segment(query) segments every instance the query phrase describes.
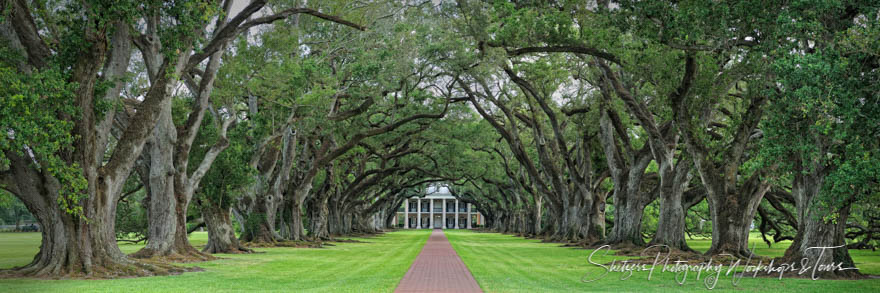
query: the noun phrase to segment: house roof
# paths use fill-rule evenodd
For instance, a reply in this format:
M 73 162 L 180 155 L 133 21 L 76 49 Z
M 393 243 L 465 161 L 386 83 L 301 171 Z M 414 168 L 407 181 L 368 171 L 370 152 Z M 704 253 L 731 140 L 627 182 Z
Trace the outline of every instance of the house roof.
M 455 197 L 451 194 L 446 186 L 429 186 L 425 191 L 425 198 L 434 199 L 454 199 Z M 417 197 L 417 195 L 413 195 L 412 197 Z

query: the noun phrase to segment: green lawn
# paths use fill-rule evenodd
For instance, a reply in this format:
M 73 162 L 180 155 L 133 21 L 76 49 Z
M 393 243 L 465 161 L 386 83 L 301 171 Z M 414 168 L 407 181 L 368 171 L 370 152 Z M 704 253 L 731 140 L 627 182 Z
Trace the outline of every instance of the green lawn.
M 621 273 L 610 273 L 598 281 L 586 283 L 580 281 L 584 275 L 598 276 L 606 270 L 586 262 L 591 250 L 562 247 L 558 244 L 548 243 L 495 233 L 478 233 L 462 230 L 447 230 L 446 235 L 483 290 L 487 292 L 571 292 L 594 291 L 629 292 L 660 291 L 706 291 L 705 287 L 690 274 L 684 285 L 678 285 L 673 279 L 673 273 L 655 273 L 651 280 L 647 280 L 647 272 L 638 272 L 626 280 L 620 280 Z M 735 288 L 731 283 L 731 276 L 725 276 L 726 266 L 714 291 L 817 292 L 880 292 L 880 279 L 853 281 L 849 280 L 837 281 L 826 280 L 758 278 L 745 277 Z M 860 251 L 850 251 L 863 273 L 880 274 L 880 252 Z M 779 243 L 770 249 L 759 239 L 754 239 L 758 244 L 756 253 L 763 256 L 781 256 L 787 244 Z M 695 240 L 689 242 L 692 248 L 704 251 L 710 246 L 710 240 Z M 594 257 L 594 261 L 604 264 L 610 263 L 613 259 L 623 260 L 623 257 L 610 255 L 605 257 Z
M 319 292 L 389 292 L 394 289 L 420 251 L 429 236 L 430 230 L 406 230 L 360 240 L 365 243 L 340 243 L 320 249 L 302 248 L 278 248 L 256 249 L 264 253 L 241 255 L 219 255 L 222 260 L 192 264 L 201 267 L 207 271 L 172 276 L 105 280 L 58 280 L 0 279 L 0 292 L 162 292 L 213 292 L 236 291 Z M 37 252 L 40 239 L 39 233 L 0 233 L 0 268 L 8 268 L 28 264 Z M 195 232 L 190 241 L 196 246 L 204 245 L 207 239 L 206 232 Z M 142 245 L 123 245 L 121 249 L 128 253 L 138 250 Z
M 220 255 L 220 260 L 194 264 L 207 270 L 175 276 L 106 280 L 60 280 L 0 279 L 0 292 L 216 292 L 239 291 L 316 292 L 389 292 L 393 290 L 423 246 L 430 230 L 402 230 L 373 238 L 361 239 L 365 243 L 340 243 L 320 249 L 298 248 L 269 248 L 256 250 L 264 253 L 245 255 Z M 649 282 L 646 273 L 635 273 L 629 280 L 619 281 L 620 273 L 610 273 L 598 282 L 582 283 L 580 278 L 588 273 L 595 276 L 605 270 L 586 262 L 591 250 L 569 248 L 554 244 L 493 233 L 479 233 L 463 230 L 447 230 L 446 235 L 485 292 L 553 292 L 608 291 L 633 292 L 654 291 L 707 290 L 690 275 L 685 286 L 675 284 L 672 273 L 656 273 Z M 745 278 L 737 287 L 731 286 L 731 278 L 723 273 L 715 290 L 734 291 L 862 292 L 880 292 L 880 279 L 857 281 L 840 281 L 795 279 Z M 0 233 L 0 269 L 27 264 L 37 251 L 40 238 L 39 233 Z M 880 252 L 850 251 L 862 272 L 880 275 Z M 753 239 L 757 244 L 757 253 L 764 256 L 780 256 L 788 244 L 776 245 L 770 250 L 758 239 Z M 207 235 L 196 231 L 190 239 L 195 246 L 205 245 Z M 690 245 L 697 250 L 706 250 L 710 240 L 692 240 Z M 122 250 L 129 253 L 138 250 L 142 245 L 121 244 Z M 617 256 L 606 256 L 593 259 L 606 264 Z

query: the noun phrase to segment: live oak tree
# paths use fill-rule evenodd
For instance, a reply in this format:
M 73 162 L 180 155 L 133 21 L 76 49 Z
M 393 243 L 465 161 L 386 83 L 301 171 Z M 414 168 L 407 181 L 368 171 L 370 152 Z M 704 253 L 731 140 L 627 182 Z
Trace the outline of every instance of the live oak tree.
M 188 89 L 193 95 L 191 108 L 183 125 L 176 128 L 172 121 L 170 104 L 165 104 L 150 145 L 149 161 L 150 171 L 151 212 L 150 239 L 146 247 L 133 255 L 138 257 L 169 256 L 180 255 L 185 258 L 205 259 L 209 258 L 195 250 L 188 242 L 186 231 L 186 216 L 189 204 L 201 180 L 216 158 L 229 144 L 226 133 L 236 120 L 236 111 L 228 108 L 222 110 L 212 109 L 215 114 L 214 119 L 223 120 L 213 126 L 217 127 L 218 139 L 192 172 L 188 171 L 190 153 L 193 142 L 211 105 L 210 97 L 213 90 L 213 83 L 220 65 L 224 49 L 235 36 L 255 26 L 272 23 L 299 14 L 308 14 L 358 29 L 363 30 L 362 26 L 335 16 L 328 15 L 311 8 L 291 7 L 274 7 L 278 12 L 249 20 L 239 25 L 236 20 L 247 17 L 263 8 L 267 3 L 263 1 L 252 2 L 228 23 L 226 18 L 231 12 L 233 1 L 225 1 L 222 13 L 214 25 L 216 29 L 206 46 L 207 50 L 213 50 L 204 68 L 196 72 L 184 72 L 183 77 Z M 148 61 L 157 57 L 148 55 L 147 46 L 135 41 Z M 196 81 L 195 75 L 201 77 Z
M 41 251 L 32 264 L 19 271 L 26 274 L 43 275 L 106 273 L 122 272 L 133 275 L 164 273 L 166 269 L 129 260 L 116 246 L 113 228 L 116 200 L 155 123 L 166 117 L 159 126 L 161 140 L 155 144 L 166 148 L 157 159 L 166 173 L 176 168 L 179 176 L 167 175 L 155 194 L 167 197 L 149 201 L 159 206 L 152 215 L 166 217 L 159 226 L 155 225 L 150 234 L 155 235 L 141 255 L 145 257 L 192 251 L 181 228 L 186 224 L 180 218 L 205 167 L 188 176 L 185 161 L 192 141 L 205 110 L 213 79 L 212 67 L 203 71 L 195 105 L 195 115 L 191 115 L 181 134 L 178 164 L 173 167 L 169 149 L 175 147 L 175 131 L 168 121 L 171 91 L 179 78 L 190 74 L 204 59 L 212 59 L 215 68 L 223 48 L 235 35 L 255 26 L 303 13 L 361 28 L 356 24 L 306 8 L 291 8 L 275 14 L 249 20 L 250 16 L 266 5 L 266 1 L 253 1 L 235 16 L 227 15 L 232 2 L 218 3 L 189 2 L 166 5 L 150 2 L 113 3 L 93 2 L 71 4 L 58 9 L 39 8 L 36 22 L 32 10 L 25 1 L 4 2 L 3 36 L 8 42 L 6 64 L 12 70 L 41 79 L 45 73 L 54 74 L 55 96 L 73 101 L 73 107 L 48 107 L 46 117 L 57 117 L 61 131 L 70 135 L 59 135 L 52 149 L 39 148 L 20 137 L 4 137 L 4 160 L 11 161 L 2 181 L 31 185 L 3 184 L 5 188 L 24 201 L 45 227 Z M 125 122 L 118 138 L 110 139 L 116 110 L 109 106 L 117 103 L 122 81 L 132 55 L 132 42 L 141 51 L 150 81 L 149 89 Z M 213 31 L 205 41 L 197 40 L 207 33 L 211 23 Z M 109 159 L 104 159 L 110 140 L 113 146 Z M 28 133 L 12 127 L 7 133 Z M 167 200 L 174 184 L 174 201 Z M 35 95 L 31 103 L 45 98 Z M 68 23 L 64 19 L 78 19 Z M 192 50 L 201 43 L 201 49 Z
M 275 33 L 264 40 L 265 48 L 254 49 L 272 54 L 265 66 L 250 67 L 250 96 L 257 108 L 255 116 L 271 115 L 276 121 L 268 135 L 262 138 L 251 162 L 262 178 L 255 179 L 253 191 L 239 201 L 240 209 L 248 217 L 243 240 L 254 242 L 273 242 L 277 240 L 318 240 L 328 238 L 324 202 L 335 192 L 342 192 L 335 181 L 321 181 L 334 178 L 330 171 L 339 159 L 368 139 L 397 131 L 406 136 L 408 127 L 443 117 L 449 103 L 425 90 L 430 84 L 431 67 L 417 64 L 414 54 L 419 52 L 407 38 L 412 37 L 403 29 L 389 36 L 381 33 L 394 28 L 389 21 L 370 24 L 377 31 L 359 35 L 321 25 L 312 27 L 300 37 L 284 37 L 291 27 L 278 26 Z M 316 207 L 311 222 L 303 222 L 303 210 Z M 353 37 L 364 43 L 353 47 L 348 40 L 340 37 Z M 311 236 L 304 233 L 307 224 L 319 229 L 309 229 Z M 289 44 L 302 42 L 309 49 L 300 51 L 304 47 Z M 279 84 L 288 86 L 286 91 L 279 91 Z M 284 75 L 291 71 L 302 73 L 292 75 Z M 314 204 L 304 206 L 308 199 Z
M 230 146 L 219 155 L 212 167 L 206 174 L 200 187 L 196 192 L 195 199 L 208 233 L 208 242 L 201 251 L 207 253 L 247 253 L 252 251 L 241 244 L 237 238 L 232 220 L 232 208 L 247 186 L 251 184 L 253 170 L 248 163 L 252 150 L 252 146 L 247 144 L 245 137 L 248 132 L 247 122 L 243 122 L 239 126 L 229 133 Z M 210 144 L 200 142 L 207 141 L 213 141 L 217 135 L 212 129 L 214 127 L 206 127 L 200 133 L 194 144 L 194 158 L 210 150 Z M 213 123 L 213 116 L 207 116 L 208 124 Z
M 234 5 L 234 1 L 0 1 L 0 188 L 31 213 L 43 229 L 41 248 L 31 264 L 3 274 L 43 277 L 108 277 L 165 274 L 186 271 L 164 261 L 210 260 L 210 253 L 245 253 L 253 245 L 318 245 L 342 236 L 379 233 L 389 228 L 406 198 L 423 195 L 427 186 L 447 186 L 460 203 L 470 203 L 486 217 L 486 228 L 499 232 L 587 246 L 610 244 L 623 249 L 656 244 L 691 253 L 685 235 L 711 233 L 712 245 L 707 254 L 751 255 L 747 242 L 752 223 L 768 243 L 793 240 L 783 259 L 854 265 L 844 245 L 867 248 L 875 242 L 877 216 L 871 210 L 880 192 L 878 77 L 878 7 L 875 1 L 547 1 L 258 1 Z M 139 229 L 148 243 L 133 259 L 121 252 L 115 240 Z M 187 226 L 197 218 L 203 219 L 210 239 L 201 253 L 188 243 Z M 852 270 L 826 276 L 859 277 Z M 840 246 L 819 256 L 818 246 Z
M 163 7 L 141 2 L 110 3 L 98 2 L 72 3 L 36 16 L 25 1 L 3 1 L 0 5 L 3 9 L 4 67 L 7 73 L 3 88 L 13 90 L 7 94 L 18 98 L 4 101 L 3 110 L 12 111 L 4 115 L 3 160 L 9 166 L 2 174 L 2 185 L 24 203 L 41 224 L 43 236 L 40 252 L 29 265 L 16 269 L 15 273 L 34 276 L 87 275 L 101 276 L 163 274 L 180 269 L 134 261 L 125 256 L 116 245 L 114 228 L 116 205 L 124 184 L 160 113 L 162 104 L 169 101 L 172 86 L 189 61 L 190 52 L 201 26 L 214 10 L 200 2 L 183 3 L 174 7 Z M 177 30 L 163 31 L 162 40 L 175 40 L 162 45 L 160 53 L 168 58 L 156 65 L 158 74 L 124 130 L 109 149 L 112 124 L 122 82 L 132 53 L 131 38 L 140 33 L 132 24 L 146 17 L 157 17 L 177 26 Z M 25 116 L 39 104 L 40 118 Z
M 776 78 L 778 87 L 771 92 L 767 118 L 761 125 L 767 139 L 761 150 L 768 160 L 778 162 L 780 170 L 787 173 L 785 179 L 791 180 L 790 195 L 794 201 L 797 233 L 783 258 L 792 262 L 806 258 L 813 264 L 842 263 L 842 267 L 856 267 L 847 250 L 845 235 L 850 213 L 855 205 L 876 197 L 880 176 L 877 135 L 880 114 L 877 101 L 878 93 L 878 54 L 876 37 L 880 31 L 875 21 L 866 21 L 878 17 L 880 7 L 856 1 L 841 3 L 814 1 L 809 7 L 821 6 L 825 12 L 819 16 L 806 6 L 794 5 L 785 17 L 799 16 L 800 22 L 790 24 L 792 32 L 791 41 L 782 45 L 781 55 L 774 64 L 772 72 Z M 823 273 L 824 277 L 851 277 L 859 275 L 856 270 Z M 824 251 L 815 247 L 835 247 Z M 810 34 L 799 33 L 807 27 Z

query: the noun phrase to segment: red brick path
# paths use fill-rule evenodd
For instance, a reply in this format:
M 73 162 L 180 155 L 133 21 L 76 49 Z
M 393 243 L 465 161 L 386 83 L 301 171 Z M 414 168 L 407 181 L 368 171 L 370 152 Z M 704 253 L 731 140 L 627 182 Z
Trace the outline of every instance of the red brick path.
M 394 292 L 483 292 L 467 268 L 453 249 L 442 230 L 435 229 L 414 262 L 397 287 Z

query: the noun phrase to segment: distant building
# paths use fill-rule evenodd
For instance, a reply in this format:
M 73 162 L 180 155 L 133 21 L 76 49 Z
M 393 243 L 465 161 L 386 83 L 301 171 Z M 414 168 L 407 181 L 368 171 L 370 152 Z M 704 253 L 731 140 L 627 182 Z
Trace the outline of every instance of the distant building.
M 413 196 L 405 200 L 402 206 L 398 210 L 397 215 L 392 220 L 392 225 L 396 227 L 402 225 L 404 229 L 416 229 L 420 228 L 425 229 L 433 228 L 440 229 L 470 229 L 475 226 L 482 226 L 484 221 L 483 215 L 476 210 L 471 204 L 462 202 L 450 194 L 448 188 L 444 187 L 429 187 L 426 191 L 426 196 L 421 198 L 417 196 Z

